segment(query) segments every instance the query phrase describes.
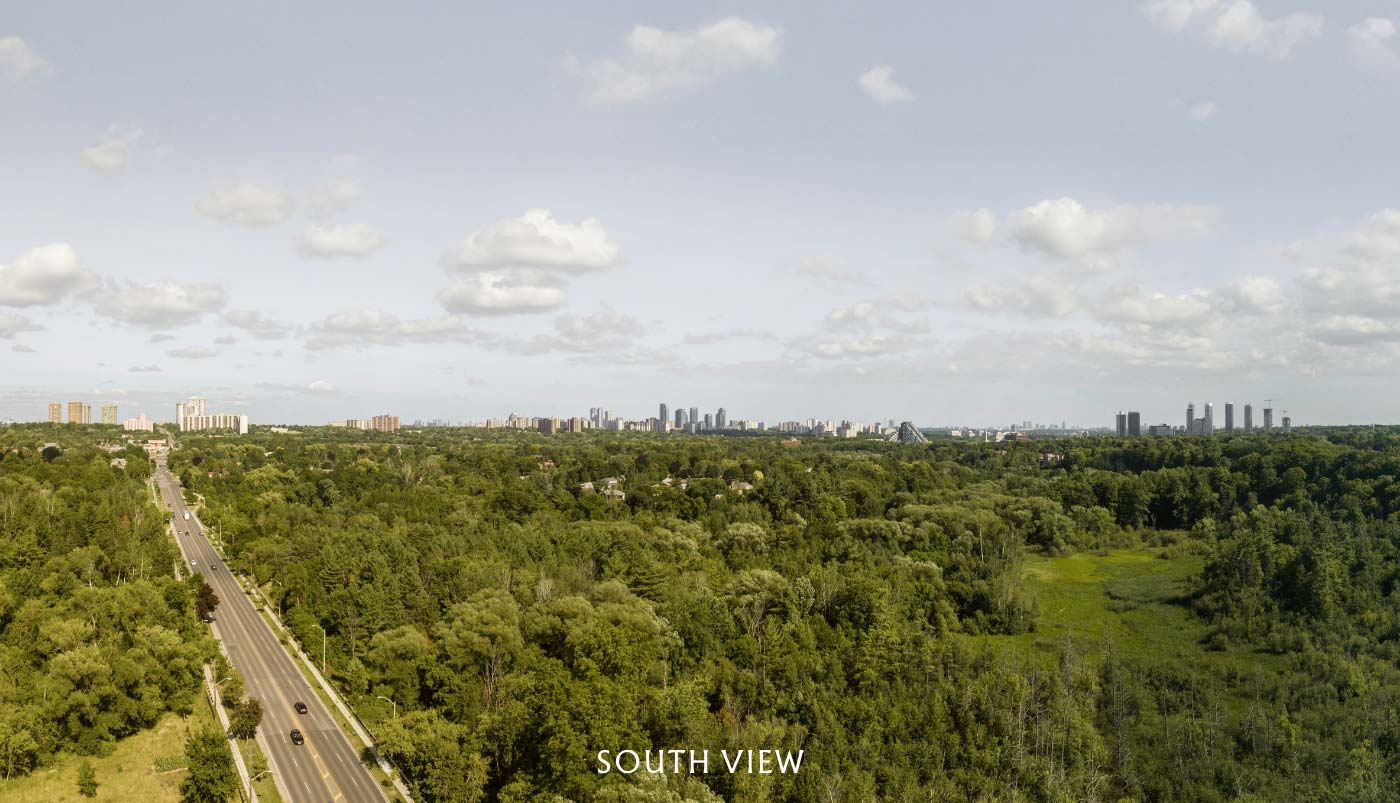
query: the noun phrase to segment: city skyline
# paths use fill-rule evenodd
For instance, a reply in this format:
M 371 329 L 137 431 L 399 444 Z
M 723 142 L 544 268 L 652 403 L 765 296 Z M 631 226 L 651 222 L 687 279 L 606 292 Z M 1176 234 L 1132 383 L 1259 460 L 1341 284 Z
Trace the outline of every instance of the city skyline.
M 1280 2 L 1147 0 L 1103 7 L 949 7 L 887 3 L 848 7 L 610 4 L 603 8 L 420 6 L 386 16 L 368 4 L 309 2 L 278 10 L 276 23 L 228 8 L 158 5 L 14 7 L 0 23 L 0 101 L 8 112 L 0 163 L 9 191 L 0 198 L 0 418 L 31 420 L 47 401 L 83 397 L 157 411 L 198 389 L 252 421 L 318 422 L 389 409 L 411 418 L 480 419 L 514 409 L 575 414 L 602 399 L 626 400 L 632 417 L 666 397 L 771 420 L 803 412 L 856 419 L 985 424 L 1025 419 L 1112 421 L 1103 398 L 1282 398 L 1311 425 L 1400 421 L 1400 201 L 1390 177 L 1400 172 L 1391 134 L 1400 120 L 1400 40 L 1390 11 L 1359 0 L 1297 8 Z M 1144 421 L 1179 421 L 1176 410 L 1142 410 Z M 375 58 L 351 43 L 376 41 Z

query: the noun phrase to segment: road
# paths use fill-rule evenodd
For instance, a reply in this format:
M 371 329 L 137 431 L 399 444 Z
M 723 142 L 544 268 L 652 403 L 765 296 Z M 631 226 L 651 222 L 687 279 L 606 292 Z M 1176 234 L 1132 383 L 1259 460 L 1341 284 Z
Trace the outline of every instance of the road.
M 220 599 L 213 618 L 232 665 L 243 675 L 247 696 L 259 699 L 265 711 L 260 730 L 271 768 L 290 803 L 385 803 L 387 799 L 369 769 L 359 760 L 359 754 L 335 722 L 325 704 L 313 690 L 271 629 L 214 550 L 193 513 L 185 520 L 186 506 L 177 482 L 160 459 L 155 476 L 167 505 L 172 512 L 176 531 L 191 571 L 201 573 Z M 299 746 L 291 743 L 289 733 L 294 728 L 301 730 L 306 742 Z M 308 714 L 297 714 L 293 707 L 295 702 L 305 702 Z

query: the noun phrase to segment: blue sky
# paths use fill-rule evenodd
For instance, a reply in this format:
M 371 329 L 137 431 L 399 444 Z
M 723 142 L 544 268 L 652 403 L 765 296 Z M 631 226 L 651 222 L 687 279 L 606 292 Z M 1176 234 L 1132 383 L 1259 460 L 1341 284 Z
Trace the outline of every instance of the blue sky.
M 218 8 L 192 4 L 0 4 L 0 403 L 0 417 L 39 419 L 47 401 L 77 398 L 168 418 L 175 398 L 199 391 L 219 410 L 247 412 L 255 422 L 317 422 L 391 411 L 407 419 L 581 414 L 594 405 L 649 416 L 659 401 L 766 419 L 826 417 L 984 424 L 1035 419 L 1110 425 L 1117 409 L 1141 409 L 1147 421 L 1177 421 L 1186 402 L 1274 402 L 1301 423 L 1393 421 L 1400 417 L 1395 371 L 1400 331 L 1400 157 L 1394 144 L 1400 115 L 1400 8 L 1385 2 L 1157 0 L 1143 3 L 1015 4 L 611 3 L 588 9 L 531 4 L 248 3 Z

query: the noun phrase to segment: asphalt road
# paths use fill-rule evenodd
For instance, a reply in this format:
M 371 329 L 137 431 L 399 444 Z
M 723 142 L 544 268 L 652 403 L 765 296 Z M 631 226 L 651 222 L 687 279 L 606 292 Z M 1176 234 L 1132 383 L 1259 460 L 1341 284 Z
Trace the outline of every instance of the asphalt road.
M 174 513 L 175 528 L 192 572 L 201 573 L 220 599 L 213 617 L 230 660 L 243 677 L 247 695 L 259 699 L 265 711 L 260 730 L 272 771 L 280 777 L 280 787 L 290 798 L 286 803 L 383 803 L 387 800 L 368 768 L 359 761 L 359 754 L 336 724 L 325 704 L 313 691 L 275 635 L 213 549 L 193 513 L 187 522 L 184 518 L 186 507 L 177 481 L 160 462 L 155 475 L 166 503 Z M 292 744 L 289 734 L 294 727 L 306 738 L 303 745 Z M 293 707 L 296 702 L 305 702 L 309 713 L 297 714 Z

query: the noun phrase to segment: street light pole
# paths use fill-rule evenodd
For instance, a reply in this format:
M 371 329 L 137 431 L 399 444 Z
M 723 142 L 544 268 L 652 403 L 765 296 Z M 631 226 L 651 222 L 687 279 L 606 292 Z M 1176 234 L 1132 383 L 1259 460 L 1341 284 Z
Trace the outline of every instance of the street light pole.
M 393 707 L 393 715 L 396 720 L 397 718 L 397 705 L 395 701 L 388 697 L 380 695 L 375 695 L 379 699 L 389 701 Z

